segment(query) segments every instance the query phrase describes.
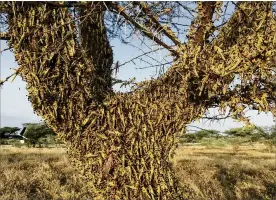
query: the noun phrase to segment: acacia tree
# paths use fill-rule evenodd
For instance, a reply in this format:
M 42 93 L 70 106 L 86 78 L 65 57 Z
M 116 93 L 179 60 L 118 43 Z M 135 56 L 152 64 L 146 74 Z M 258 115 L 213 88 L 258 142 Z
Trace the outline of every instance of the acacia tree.
M 20 130 L 20 128 L 16 127 L 4 127 L 0 128 L 0 139 L 4 138 L 5 136 L 5 134 L 12 134 Z
M 32 144 L 34 148 L 36 144 L 39 143 L 39 139 L 44 137 L 48 135 L 55 135 L 54 131 L 48 127 L 45 123 L 26 123 L 25 122 L 24 127 L 26 127 L 26 132 L 25 130 L 24 135 L 26 138 L 27 143 Z M 41 146 L 41 144 L 38 145 Z
M 40 115 L 54 131 L 67 142 L 72 163 L 87 177 L 93 199 L 184 199 L 182 191 L 169 161 L 177 145 L 176 135 L 180 132 L 184 133 L 186 125 L 203 116 L 209 108 L 220 107 L 221 112 L 225 112 L 228 107 L 232 117 L 245 121 L 244 111 L 248 108 L 271 112 L 275 115 L 275 97 L 276 93 L 275 80 L 275 64 L 276 26 L 272 2 L 240 2 L 236 4 L 230 18 L 225 19 L 228 3 L 223 7 L 221 2 L 201 2 L 189 7 L 188 4 L 177 2 L 19 2 L 1 2 L 0 7 L 3 21 L 7 24 L 7 33 L 1 33 L 1 39 L 7 39 L 14 53 L 19 66 L 17 72 L 27 83 L 28 96 L 36 113 Z M 109 40 L 122 34 L 124 24 L 130 29 L 121 42 L 127 42 L 127 37 L 139 31 L 142 35 L 168 51 L 173 60 L 170 68 L 158 78 L 137 83 L 129 93 L 114 92 L 112 88 L 112 71 L 113 55 Z M 185 12 L 193 19 L 189 26 L 176 22 L 176 18 L 181 19 L 186 17 Z M 184 33 L 185 39 L 181 38 Z

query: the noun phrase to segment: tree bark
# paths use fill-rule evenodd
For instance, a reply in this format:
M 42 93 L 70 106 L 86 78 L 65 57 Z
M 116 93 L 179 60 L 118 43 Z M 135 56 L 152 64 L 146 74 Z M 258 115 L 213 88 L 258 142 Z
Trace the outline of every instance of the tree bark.
M 95 99 L 102 103 L 108 93 L 109 95 L 112 91 L 111 73 L 112 74 L 111 66 L 113 62 L 113 54 L 108 40 L 104 23 L 104 17 L 105 7 L 102 2 L 92 2 L 87 5 L 87 8 L 79 8 L 80 16 L 80 35 L 82 52 L 83 52 L 82 56 L 86 59 L 91 60 L 94 66 L 95 70 L 92 77 L 93 81 L 91 84 L 95 87 L 96 86 L 94 94 Z M 93 10 L 97 10 L 96 12 Z

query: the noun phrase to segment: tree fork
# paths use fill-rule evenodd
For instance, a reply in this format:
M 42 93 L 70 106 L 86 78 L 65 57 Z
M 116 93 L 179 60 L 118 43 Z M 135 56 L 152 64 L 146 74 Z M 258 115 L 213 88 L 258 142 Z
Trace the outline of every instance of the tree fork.
M 154 125 L 154 129 L 144 128 L 148 124 L 147 118 L 143 117 L 144 113 L 151 117 L 150 121 L 157 118 L 156 114 L 148 113 L 154 108 L 154 113 L 159 112 L 162 106 L 156 110 L 155 106 L 151 105 L 151 101 L 146 100 L 148 94 L 142 91 L 138 95 L 126 94 L 116 95 L 114 98 L 112 93 L 106 95 L 103 104 L 98 104 L 96 97 L 104 97 L 99 89 L 97 78 L 95 74 L 102 74 L 101 70 L 97 71 L 97 65 L 107 69 L 111 63 L 110 56 L 106 63 L 93 57 L 99 54 L 108 55 L 109 46 L 105 35 L 95 35 L 93 41 L 85 37 L 85 28 L 81 34 L 81 44 L 77 43 L 77 38 L 73 31 L 75 30 L 74 23 L 67 23 L 71 18 L 70 14 L 66 8 L 53 8 L 48 5 L 24 5 L 13 3 L 15 10 L 23 14 L 8 17 L 10 39 L 9 43 L 14 50 L 15 56 L 22 69 L 20 73 L 26 82 L 30 100 L 34 109 L 47 123 L 55 131 L 66 141 L 70 149 L 69 153 L 72 163 L 81 170 L 88 179 L 91 186 L 92 198 L 97 199 L 109 198 L 122 199 L 172 199 L 183 199 L 179 186 L 169 161 L 169 157 L 176 145 L 176 141 L 171 137 L 163 137 L 176 131 L 164 128 L 165 124 Z M 96 47 L 107 47 L 107 52 L 97 52 L 87 44 L 99 41 Z M 28 33 L 24 27 L 18 25 L 27 19 L 36 22 L 35 26 L 28 27 Z M 100 30 L 88 30 L 88 33 L 98 33 L 104 31 L 100 25 L 93 28 Z M 139 101 L 147 101 L 151 109 L 146 109 Z M 128 113 L 137 113 L 135 118 L 128 118 Z M 49 31 L 41 32 L 36 29 L 40 26 Z M 102 22 L 102 18 L 97 16 L 95 21 Z M 157 143 L 152 142 L 153 137 L 157 139 Z M 51 21 L 42 21 L 45 17 Z M 137 122 L 141 125 L 133 127 Z M 104 73 L 105 77 L 109 77 Z

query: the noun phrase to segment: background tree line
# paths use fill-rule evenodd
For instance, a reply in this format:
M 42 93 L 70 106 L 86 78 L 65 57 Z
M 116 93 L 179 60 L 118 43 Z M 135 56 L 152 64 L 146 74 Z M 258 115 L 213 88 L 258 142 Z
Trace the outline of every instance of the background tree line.
M 242 138 L 247 139 L 244 141 L 256 142 L 266 140 L 276 140 L 276 125 L 269 127 L 254 127 L 246 126 L 238 128 L 232 128 L 227 130 L 223 132 L 218 132 L 220 131 L 214 130 L 202 129 L 198 131 L 188 133 L 180 137 L 181 144 L 182 143 L 198 143 L 202 141 L 203 139 L 210 138 L 216 139 L 221 138 L 225 139 L 234 138 Z
M 0 128 L 0 144 L 18 144 L 20 139 L 25 141 L 23 142 L 30 146 L 34 147 L 37 146 L 41 147 L 43 145 L 54 144 L 58 143 L 56 139 L 56 133 L 43 122 L 41 123 L 24 123 L 23 126 L 23 130 L 18 127 L 4 127 Z
M 180 143 L 205 143 L 209 140 L 214 140 L 235 141 L 239 140 L 240 143 L 245 142 L 269 142 L 276 145 L 276 126 L 274 125 L 269 127 L 254 127 L 246 126 L 238 128 L 232 128 L 222 132 L 216 130 L 210 129 L 203 129 L 193 132 L 189 132 L 179 137 Z M 40 147 L 43 145 L 49 145 L 60 144 L 60 142 L 57 138 L 55 132 L 44 123 L 24 123 L 23 126 L 26 129 L 21 137 L 22 130 L 18 127 L 4 127 L 0 128 L 0 134 L 1 144 L 12 144 L 16 143 L 20 139 L 24 139 L 26 144 L 33 147 L 37 146 Z

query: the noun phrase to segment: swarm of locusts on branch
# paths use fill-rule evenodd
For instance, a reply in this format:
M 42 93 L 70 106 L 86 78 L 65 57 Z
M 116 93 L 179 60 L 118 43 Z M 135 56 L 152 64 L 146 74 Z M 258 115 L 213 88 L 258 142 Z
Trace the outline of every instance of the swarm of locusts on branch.
M 225 5 L 221 2 L 199 2 L 193 7 L 179 2 L 0 2 L 0 10 L 7 27 L 7 33 L 1 33 L 1 39 L 6 39 L 20 68 L 18 72 L 27 84 L 28 96 L 36 113 L 42 117 L 67 143 L 72 164 L 86 177 L 91 191 L 92 199 L 184 199 L 181 186 L 172 170 L 170 160 L 177 145 L 177 134 L 184 133 L 187 125 L 203 116 L 209 108 L 218 107 L 224 113 L 228 107 L 234 118 L 247 122 L 244 111 L 249 108 L 276 114 L 275 104 L 276 88 L 275 62 L 276 32 L 275 16 L 271 2 L 240 2 L 234 5 L 234 11 L 230 18 L 225 20 Z M 140 82 L 128 93 L 115 92 L 112 87 L 112 72 L 113 54 L 109 40 L 121 31 L 121 23 L 127 23 L 133 33 L 139 31 L 142 36 L 154 42 L 168 51 L 173 58 L 172 66 L 159 78 Z M 185 42 L 180 38 L 179 27 L 184 27 L 172 19 L 184 17 L 183 11 L 194 17 L 186 33 L 187 38 Z M 215 22 L 221 20 L 222 24 L 218 27 Z M 166 43 L 164 38 L 171 43 Z M 115 23 L 118 27 L 114 28 Z

